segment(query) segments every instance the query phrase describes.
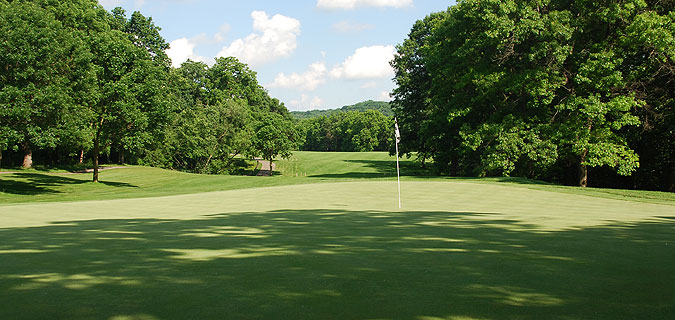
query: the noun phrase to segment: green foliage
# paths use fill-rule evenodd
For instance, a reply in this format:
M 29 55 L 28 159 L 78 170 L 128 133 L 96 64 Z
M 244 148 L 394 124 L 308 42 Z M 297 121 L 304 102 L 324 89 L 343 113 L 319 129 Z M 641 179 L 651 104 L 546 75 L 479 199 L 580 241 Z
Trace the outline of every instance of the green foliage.
M 250 149 L 251 127 L 250 129 L 251 115 L 247 106 L 231 101 L 226 101 L 216 105 L 199 105 L 182 110 L 174 117 L 174 122 L 167 128 L 166 139 L 162 149 L 158 150 L 164 156 L 168 158 L 168 163 L 151 163 L 152 159 L 145 160 L 152 164 L 197 173 L 227 173 L 230 169 L 236 155 L 248 153 Z
M 301 147 L 302 150 L 313 151 L 388 151 L 393 139 L 393 119 L 375 110 L 367 110 L 363 112 L 359 111 L 338 112 L 331 115 L 301 120 L 300 125 L 303 129 L 305 137 L 304 143 Z
M 16 150 L 19 146 L 27 154 L 31 154 L 33 148 L 53 149 L 61 145 L 76 145 L 77 138 L 87 136 L 86 122 L 80 120 L 82 97 L 87 93 L 83 87 L 91 80 L 91 69 L 87 63 L 91 56 L 86 50 L 83 41 L 52 13 L 31 2 L 13 2 L 9 3 L 2 1 L 0 5 L 0 16 L 3 22 L 0 26 L 0 32 L 3 36 L 0 48 L 0 82 L 2 86 L 0 93 L 0 152 L 13 145 Z
M 352 105 L 344 106 L 338 109 L 319 110 L 301 111 L 290 111 L 291 116 L 295 119 L 306 119 L 317 118 L 323 116 L 331 116 L 336 113 L 342 112 L 355 111 L 359 111 L 363 112 L 369 110 L 374 110 L 378 111 L 384 115 L 389 117 L 393 117 L 393 112 L 390 106 L 389 102 L 368 100 Z
M 512 175 L 567 181 L 565 170 L 580 168 L 579 184 L 586 186 L 589 168 L 611 168 L 620 175 L 633 175 L 641 165 L 634 147 L 642 137 L 632 129 L 642 127 L 656 109 L 660 120 L 672 113 L 673 90 L 672 45 L 673 39 L 672 14 L 663 5 L 639 1 L 534 1 L 512 2 L 466 0 L 444 12 L 432 14 L 414 25 L 407 40 L 397 47 L 398 53 L 392 64 L 396 72 L 393 108 L 399 120 L 403 139 L 400 150 L 405 153 L 417 151 L 419 156 L 432 156 L 441 171 L 453 175 Z M 668 160 L 660 166 L 672 166 L 672 152 Z
M 286 118 L 281 115 L 274 113 L 264 113 L 258 115 L 258 119 L 255 121 L 253 129 L 252 146 L 251 155 L 261 156 L 272 163 L 275 157 L 288 158 L 292 155 L 292 151 L 295 150 L 300 139 L 300 136 L 292 120 Z
M 242 100 L 248 105 L 253 107 L 256 111 L 265 112 L 273 112 L 285 115 L 288 111 L 283 104 L 276 99 L 270 97 L 265 89 L 259 85 L 256 77 L 256 73 L 245 64 L 232 57 L 222 57 L 216 59 L 216 63 L 206 71 L 206 77 L 208 80 L 205 87 L 207 93 L 206 98 L 206 103 L 211 104 L 220 101 L 233 99 L 238 100 Z
M 52 163 L 71 162 L 74 155 L 91 156 L 94 168 L 93 180 L 98 181 L 99 158 L 116 155 L 119 162 L 141 163 L 200 173 L 224 173 L 234 171 L 237 156 L 262 153 L 253 146 L 254 121 L 272 113 L 284 119 L 283 126 L 291 118 L 282 102 L 270 97 L 263 87 L 258 84 L 255 72 L 235 58 L 218 58 L 212 67 L 188 60 L 179 70 L 172 69 L 165 51 L 169 45 L 161 36 L 152 19 L 134 11 L 129 18 L 121 7 L 109 13 L 93 0 L 56 1 L 48 0 L 25 1 L 0 2 L 1 31 L 0 57 L 3 67 L 0 71 L 0 160 L 3 150 L 11 149 L 9 153 L 24 152 L 29 160 L 34 148 L 46 160 Z
M 141 163 L 198 173 L 209 173 L 214 174 L 238 172 L 236 156 L 251 156 L 263 154 L 273 151 L 268 144 L 256 143 L 257 134 L 269 133 L 272 128 L 263 128 L 260 133 L 260 119 L 269 116 L 283 119 L 282 123 L 273 125 L 287 125 L 294 128 L 288 119 L 288 112 L 278 100 L 271 98 L 263 88 L 258 84 L 255 73 L 234 57 L 216 59 L 216 63 L 211 67 L 201 62 L 186 61 L 180 68 L 171 71 L 167 82 L 171 92 L 168 98 L 173 107 L 168 124 L 160 135 L 163 139 L 147 152 Z M 296 137 L 289 137 L 293 140 L 279 140 L 288 135 L 279 135 L 269 143 L 279 143 L 280 153 L 286 155 L 287 144 L 295 142 Z

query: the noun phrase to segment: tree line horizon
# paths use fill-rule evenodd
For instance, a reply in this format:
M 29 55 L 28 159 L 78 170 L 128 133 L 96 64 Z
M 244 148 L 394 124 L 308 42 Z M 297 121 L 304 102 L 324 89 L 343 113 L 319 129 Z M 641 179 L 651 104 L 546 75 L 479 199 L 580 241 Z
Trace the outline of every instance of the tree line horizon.
M 515 2 L 465 0 L 416 22 L 400 45 L 391 64 L 395 72 L 392 103 L 368 101 L 334 111 L 291 112 L 258 83 L 256 72 L 234 57 L 217 58 L 212 66 L 189 60 L 175 69 L 164 51 L 169 47 L 151 18 L 134 11 L 129 17 L 122 7 L 107 11 L 96 1 L 0 0 L 2 43 L 0 47 L 0 168 L 5 152 L 5 164 L 30 167 L 34 159 L 43 165 L 56 166 L 89 162 L 94 168 L 92 180 L 97 182 L 100 159 L 206 174 L 237 174 L 243 165 L 241 158 L 262 157 L 272 162 L 276 156 L 289 157 L 293 150 L 328 151 L 393 151 L 393 116 L 397 116 L 403 139 L 400 146 L 403 154 L 431 164 L 437 174 L 455 176 L 517 176 L 571 185 L 675 191 L 675 121 L 672 109 L 675 99 L 675 15 L 672 2 L 648 1 L 538 0 Z

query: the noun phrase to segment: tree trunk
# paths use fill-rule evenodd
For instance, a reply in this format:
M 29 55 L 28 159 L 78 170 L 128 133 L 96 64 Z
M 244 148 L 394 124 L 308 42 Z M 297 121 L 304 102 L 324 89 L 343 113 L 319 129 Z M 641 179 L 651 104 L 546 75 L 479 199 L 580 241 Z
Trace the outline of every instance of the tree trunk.
M 0 170 L 2 166 L 2 154 L 3 150 L 0 149 Z
M 124 149 L 122 149 L 119 151 L 118 162 L 120 164 L 124 164 L 125 160 L 124 151 Z
M 668 185 L 666 190 L 670 192 L 675 192 L 675 167 L 671 167 L 668 181 Z
M 93 167 L 94 165 L 93 172 L 93 179 L 92 181 L 96 183 L 99 182 L 99 152 L 100 154 L 99 137 L 97 133 L 97 136 L 94 141 L 93 156 Z
M 584 164 L 580 165 L 580 169 L 579 186 L 584 188 L 587 187 L 588 175 L 588 170 L 587 165 L 582 165 Z
M 32 157 L 32 150 L 28 144 L 29 143 L 25 143 L 24 146 L 24 157 L 22 166 L 24 169 L 28 169 L 32 167 L 32 162 L 33 164 Z
M 270 177 L 274 174 L 273 171 L 274 171 L 272 164 L 273 159 L 274 158 L 270 157 Z
M 588 154 L 588 150 L 584 150 L 581 155 L 580 167 L 579 176 L 579 186 L 584 188 L 587 187 L 588 177 L 588 168 L 586 164 L 584 164 L 587 154 Z
M 81 164 L 79 165 L 83 164 L 84 152 L 84 151 L 82 148 L 79 155 L 79 160 L 78 164 Z
M 458 159 L 457 157 L 453 157 L 451 158 L 450 167 L 450 173 L 449 171 L 450 176 L 455 177 L 458 175 Z
M 272 156 L 269 160 L 270 164 L 269 162 L 270 168 L 270 176 L 274 175 L 273 174 L 273 158 Z

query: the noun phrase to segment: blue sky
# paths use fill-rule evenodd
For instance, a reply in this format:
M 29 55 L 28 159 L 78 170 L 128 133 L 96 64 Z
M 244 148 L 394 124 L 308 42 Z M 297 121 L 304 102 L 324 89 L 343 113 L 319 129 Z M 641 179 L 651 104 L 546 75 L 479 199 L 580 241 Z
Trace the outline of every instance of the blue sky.
M 310 0 L 288 1 L 257 0 L 231 1 L 192 0 L 99 0 L 108 11 L 120 5 L 129 13 L 137 11 L 153 18 L 154 23 L 162 28 L 161 35 L 172 45 L 168 53 L 176 66 L 188 58 L 212 64 L 216 56 L 234 56 L 246 63 L 258 74 L 258 80 L 269 92 L 271 96 L 279 99 L 291 110 L 330 109 L 371 99 L 389 101 L 388 95 L 394 87 L 392 80 L 393 72 L 388 65 L 397 45 L 405 39 L 415 21 L 423 18 L 430 13 L 447 9 L 455 1 L 429 0 Z

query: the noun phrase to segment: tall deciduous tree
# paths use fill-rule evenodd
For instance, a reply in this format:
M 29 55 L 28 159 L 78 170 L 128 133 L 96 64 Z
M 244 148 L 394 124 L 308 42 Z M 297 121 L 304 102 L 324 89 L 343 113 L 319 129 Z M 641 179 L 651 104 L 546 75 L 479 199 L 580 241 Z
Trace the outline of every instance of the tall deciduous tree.
M 430 120 L 431 76 L 424 59 L 426 50 L 429 50 L 429 39 L 434 33 L 439 24 L 447 16 L 447 12 L 433 13 L 414 24 L 407 38 L 403 43 L 397 46 L 397 54 L 391 64 L 396 72 L 394 80 L 397 86 L 393 92 L 393 100 L 391 104 L 393 111 L 399 116 L 400 122 L 399 130 L 404 138 L 399 145 L 401 154 L 408 154 L 415 152 L 424 166 L 425 159 L 431 156 L 433 145 L 429 139 L 433 134 L 427 125 Z
M 78 120 L 80 110 L 77 106 L 78 91 L 87 78 L 89 57 L 82 41 L 51 12 L 32 2 L 9 2 L 1 1 L 0 6 L 0 14 L 3 22 L 0 26 L 0 32 L 3 36 L 0 46 L 0 82 L 3 86 L 0 90 L 0 124 L 3 128 L 0 148 L 4 149 L 11 144 L 18 144 L 24 153 L 23 167 L 27 168 L 32 166 L 32 153 L 34 148 L 55 148 L 66 137 L 75 135 L 83 128 Z
M 299 136 L 294 124 L 291 120 L 286 118 L 281 115 L 274 113 L 260 113 L 254 127 L 254 135 L 252 140 L 253 146 L 253 153 L 262 156 L 262 158 L 270 162 L 271 172 L 273 169 L 273 161 L 275 157 L 279 156 L 283 158 L 287 158 L 291 156 L 293 151 L 296 147 Z
M 517 175 L 538 178 L 555 178 L 561 168 L 577 166 L 579 173 L 578 185 L 585 186 L 588 182 L 588 167 L 609 167 L 621 175 L 630 175 L 638 169 L 639 162 L 627 132 L 641 124 L 639 117 L 643 109 L 666 110 L 672 95 L 672 73 L 667 72 L 672 60 L 668 43 L 672 43 L 672 11 L 664 10 L 662 3 L 638 0 L 618 1 L 525 1 L 515 2 L 465 0 L 443 13 L 431 15 L 414 26 L 408 39 L 400 46 L 394 62 L 398 87 L 394 92 L 394 107 L 402 127 L 419 128 L 419 136 L 412 135 L 414 143 L 411 150 L 430 153 L 441 169 L 452 174 L 481 175 Z M 644 89 L 644 83 L 658 84 L 655 89 Z M 657 29 L 660 36 L 639 36 L 652 34 Z

